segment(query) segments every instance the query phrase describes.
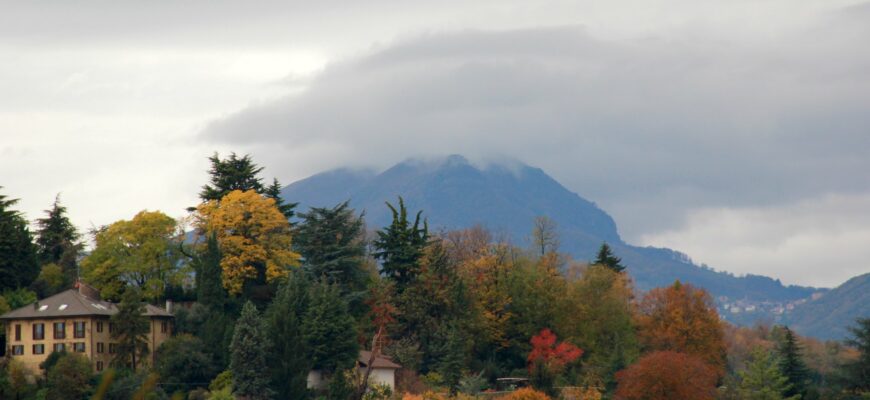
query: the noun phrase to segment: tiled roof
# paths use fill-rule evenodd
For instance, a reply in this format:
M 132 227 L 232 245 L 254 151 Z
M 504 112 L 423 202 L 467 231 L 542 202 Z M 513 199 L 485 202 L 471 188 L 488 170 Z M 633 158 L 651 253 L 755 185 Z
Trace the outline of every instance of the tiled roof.
M 75 316 L 111 316 L 118 312 L 115 303 L 90 298 L 82 294 L 78 290 L 70 289 L 7 313 L 0 316 L 0 320 L 47 318 L 55 318 Z M 158 307 L 148 304 L 144 315 L 159 317 L 172 317 L 172 314 Z
M 400 369 L 401 367 L 400 365 L 393 362 L 389 357 L 385 356 L 380 356 L 374 359 L 373 368 Z M 358 360 L 361 365 L 367 365 L 372 355 L 371 351 L 364 350 L 360 351 Z

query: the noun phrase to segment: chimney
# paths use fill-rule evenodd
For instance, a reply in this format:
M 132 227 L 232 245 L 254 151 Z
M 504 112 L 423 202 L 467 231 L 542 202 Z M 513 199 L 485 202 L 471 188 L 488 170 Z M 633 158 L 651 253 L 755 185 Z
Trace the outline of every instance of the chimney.
M 79 294 L 80 294 L 90 299 L 95 300 L 101 300 L 100 293 L 97 289 L 85 283 L 80 280 L 76 280 L 75 286 L 78 290 Z
M 174 304 L 172 300 L 167 299 L 165 304 L 165 308 L 168 313 L 173 313 Z

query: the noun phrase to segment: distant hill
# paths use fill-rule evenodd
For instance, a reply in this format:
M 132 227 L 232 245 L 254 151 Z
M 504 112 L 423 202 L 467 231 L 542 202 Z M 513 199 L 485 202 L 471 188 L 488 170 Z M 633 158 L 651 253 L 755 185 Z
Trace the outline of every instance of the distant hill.
M 535 216 L 546 215 L 557 222 L 561 241 L 561 250 L 580 260 L 591 260 L 602 242 L 607 241 L 628 267 L 640 290 L 672 284 L 677 279 L 704 287 L 717 296 L 758 301 L 790 301 L 808 297 L 817 289 L 782 285 L 779 281 L 763 276 L 737 277 L 697 266 L 685 255 L 669 249 L 633 246 L 621 240 L 614 220 L 594 203 L 568 190 L 540 169 L 517 162 L 494 164 L 484 167 L 475 166 L 461 156 L 455 155 L 436 160 L 408 160 L 381 172 L 339 169 L 318 174 L 291 184 L 283 189 L 281 196 L 289 201 L 300 202 L 299 212 L 311 206 L 331 206 L 349 199 L 352 207 L 364 212 L 369 228 L 378 228 L 389 223 L 391 217 L 384 201 L 394 202 L 400 194 L 411 211 L 423 209 L 432 229 L 458 229 L 480 224 L 499 234 L 505 235 L 518 245 L 526 245 Z
M 842 339 L 848 336 L 847 326 L 854 326 L 857 318 L 870 318 L 870 272 L 853 278 L 826 293 L 821 297 L 797 306 L 784 316 L 784 322 L 788 324 L 796 331 L 802 334 L 822 339 Z

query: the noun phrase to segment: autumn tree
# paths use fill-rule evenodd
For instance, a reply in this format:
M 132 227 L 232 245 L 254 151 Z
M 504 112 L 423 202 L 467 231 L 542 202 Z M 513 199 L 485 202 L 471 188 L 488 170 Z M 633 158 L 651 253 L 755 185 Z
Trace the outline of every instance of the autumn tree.
M 641 344 L 647 351 L 675 351 L 697 356 L 716 368 L 720 373 L 724 372 L 725 360 L 725 351 L 722 325 L 711 297 L 705 290 L 677 281 L 671 287 L 651 289 L 643 298 L 639 307 L 638 325 Z
M 19 199 L 7 199 L 7 196 L 0 194 L 0 291 L 28 286 L 38 277 L 39 267 L 37 259 L 37 248 L 33 243 L 27 222 L 18 211 L 11 209 Z
M 604 242 L 599 249 L 596 258 L 591 264 L 597 265 L 601 265 L 611 269 L 616 272 L 620 272 L 624 271 L 626 267 L 621 264 L 621 258 L 617 257 L 613 254 L 612 250 L 608 244 Z
M 545 328 L 536 335 L 532 337 L 530 341 L 532 348 L 527 358 L 529 373 L 536 388 L 541 389 L 552 394 L 555 380 L 565 369 L 567 365 L 574 362 L 583 354 L 583 350 L 572 344 L 564 341 L 557 344 L 557 337 L 550 329 Z
M 295 229 L 294 246 L 302 258 L 303 270 L 314 280 L 324 279 L 339 286 L 343 295 L 350 300 L 352 308 L 361 308 L 369 276 L 364 266 L 365 258 L 364 224 L 362 218 L 355 215 L 354 210 L 348 207 L 349 203 L 345 202 L 331 208 L 312 208 L 307 212 L 300 215 L 302 220 Z
M 210 183 L 203 186 L 200 196 L 202 202 L 219 201 L 231 192 L 236 190 L 244 192 L 251 190 L 274 200 L 277 208 L 288 219 L 293 216 L 295 203 L 285 204 L 280 195 L 281 186 L 277 179 L 273 179 L 273 183 L 265 187 L 259 175 L 263 168 L 255 164 L 249 154 L 239 157 L 233 152 L 225 159 L 221 159 L 217 152 L 209 158 L 211 166 L 208 172 L 210 176 Z
M 670 400 L 677 399 L 710 400 L 715 398 L 717 380 L 719 375 L 715 368 L 696 356 L 672 351 L 655 351 L 640 358 L 638 362 L 615 374 L 618 383 L 614 398 L 618 400 Z
M 182 239 L 175 220 L 158 211 L 141 211 L 131 220 L 122 220 L 97 230 L 94 235 L 95 248 L 81 263 L 83 275 L 86 281 L 100 290 L 103 296 L 112 299 L 118 299 L 128 286 L 140 289 L 144 298 L 150 300 L 162 299 L 167 285 L 179 285 L 187 273 L 180 267 L 179 243 Z
M 421 220 L 422 210 L 417 212 L 412 223 L 408 218 L 408 214 L 403 199 L 399 197 L 398 209 L 388 202 L 386 204 L 392 214 L 392 221 L 390 225 L 377 232 L 377 238 L 374 243 L 376 251 L 373 255 L 382 262 L 381 270 L 384 275 L 395 282 L 397 292 L 401 293 L 410 282 L 415 278 L 419 271 L 419 262 L 423 251 L 429 239 L 428 224 Z
M 535 251 L 538 255 L 543 256 L 549 253 L 557 251 L 559 246 L 559 236 L 557 230 L 557 225 L 555 221 L 546 216 L 538 216 L 533 220 L 532 241 Z
M 585 269 L 578 280 L 568 283 L 567 293 L 560 305 L 560 318 L 557 318 L 556 327 L 562 336 L 586 350 L 583 365 L 584 378 L 587 384 L 604 384 L 610 387 L 615 383 L 612 379 L 613 374 L 636 361 L 639 355 L 639 347 L 634 319 L 633 292 L 627 276 L 602 265 L 592 265 Z
M 770 352 L 761 348 L 755 348 L 752 353 L 750 362 L 745 370 L 739 371 L 740 382 L 738 391 L 741 399 L 750 400 L 797 400 L 802 397 L 799 395 L 787 395 L 792 389 L 789 379 L 781 373 L 777 361 Z
M 118 305 L 118 312 L 111 317 L 111 322 L 115 329 L 110 333 L 113 340 L 117 342 L 117 352 L 112 362 L 116 366 L 123 368 L 129 368 L 134 371 L 138 368 L 143 358 L 149 353 L 148 338 L 150 327 L 149 319 L 145 315 L 146 309 L 138 289 L 132 288 L 123 292 L 121 301 Z
M 241 294 L 247 285 L 264 285 L 286 276 L 289 267 L 298 266 L 299 255 L 292 250 L 292 238 L 288 221 L 276 207 L 274 200 L 260 195 L 254 190 L 244 192 L 236 190 L 229 193 L 219 201 L 211 200 L 198 207 L 197 220 L 198 227 L 203 233 L 216 235 L 222 255 L 221 264 L 223 285 L 232 296 Z

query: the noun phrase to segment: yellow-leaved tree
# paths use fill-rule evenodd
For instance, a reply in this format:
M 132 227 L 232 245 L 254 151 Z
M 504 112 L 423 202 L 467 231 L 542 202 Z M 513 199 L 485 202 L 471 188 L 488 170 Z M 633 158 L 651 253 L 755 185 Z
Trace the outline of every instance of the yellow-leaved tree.
M 210 235 L 214 234 L 217 238 L 222 256 L 221 264 L 223 285 L 231 295 L 241 294 L 247 282 L 258 284 L 269 283 L 287 274 L 289 268 L 298 266 L 300 256 L 291 250 L 292 238 L 289 222 L 277 207 L 274 199 L 265 197 L 252 190 L 244 191 L 234 190 L 218 201 L 213 200 L 203 203 L 197 208 L 196 223 L 199 230 Z

